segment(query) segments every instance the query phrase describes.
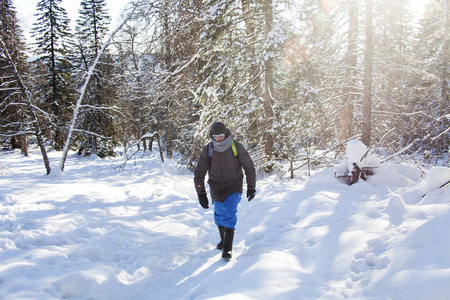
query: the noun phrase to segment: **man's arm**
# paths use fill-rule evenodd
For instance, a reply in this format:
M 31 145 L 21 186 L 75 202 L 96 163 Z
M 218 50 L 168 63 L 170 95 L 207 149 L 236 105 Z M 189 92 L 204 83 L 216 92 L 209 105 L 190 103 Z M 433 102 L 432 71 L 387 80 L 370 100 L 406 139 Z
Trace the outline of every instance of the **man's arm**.
M 206 195 L 205 184 L 204 180 L 209 167 L 208 147 L 207 146 L 203 148 L 203 149 L 194 172 L 194 181 L 197 194 L 198 195 Z

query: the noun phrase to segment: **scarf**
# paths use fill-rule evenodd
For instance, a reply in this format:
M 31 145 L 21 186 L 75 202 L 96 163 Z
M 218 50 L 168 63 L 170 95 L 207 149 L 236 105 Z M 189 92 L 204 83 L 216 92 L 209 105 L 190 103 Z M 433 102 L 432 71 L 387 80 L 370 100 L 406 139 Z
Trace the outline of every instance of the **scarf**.
M 227 150 L 227 149 L 231 147 L 232 141 L 231 136 L 228 136 L 227 138 L 220 142 L 218 142 L 213 139 L 212 138 L 213 147 L 214 145 L 214 150 L 218 152 L 223 152 Z

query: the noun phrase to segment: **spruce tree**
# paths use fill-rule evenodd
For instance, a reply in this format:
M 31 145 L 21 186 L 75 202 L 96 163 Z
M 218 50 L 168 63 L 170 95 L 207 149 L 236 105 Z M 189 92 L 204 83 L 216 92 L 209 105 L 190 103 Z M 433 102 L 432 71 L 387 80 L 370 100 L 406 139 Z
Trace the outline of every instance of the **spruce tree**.
M 69 25 L 69 21 L 66 10 L 61 5 L 61 0 L 41 0 L 37 5 L 37 21 L 34 25 L 32 32 L 32 36 L 36 39 L 36 52 L 39 57 L 35 62 L 36 66 L 34 75 L 41 80 L 36 80 L 35 86 L 38 92 L 38 97 L 55 119 L 52 137 L 53 147 L 58 150 L 62 150 L 67 132 L 67 125 L 71 115 L 71 106 L 74 100 L 73 85 L 71 77 L 71 65 L 67 58 L 71 36 Z
M 85 104 L 79 118 L 78 129 L 82 132 L 79 141 L 78 153 L 87 156 L 95 154 L 100 157 L 111 156 L 115 155 L 113 149 L 117 142 L 117 125 L 111 112 L 111 108 L 115 103 L 117 99 L 117 93 L 115 84 L 113 78 L 113 57 L 107 52 L 103 54 L 86 91 L 85 100 Z M 80 5 L 79 16 L 77 20 L 76 35 L 76 52 L 75 63 L 78 69 L 79 75 L 79 83 L 83 82 L 84 75 L 92 64 L 99 53 L 108 29 L 110 20 L 105 0 L 83 0 Z

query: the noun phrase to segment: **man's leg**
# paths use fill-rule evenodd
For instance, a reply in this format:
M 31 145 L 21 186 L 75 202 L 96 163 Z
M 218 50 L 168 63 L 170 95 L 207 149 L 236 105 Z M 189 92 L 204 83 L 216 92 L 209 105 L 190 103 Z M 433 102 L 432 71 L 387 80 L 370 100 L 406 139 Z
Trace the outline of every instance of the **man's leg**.
M 223 222 L 224 204 L 225 203 L 218 202 L 214 202 L 214 214 L 215 224 L 218 226 L 224 226 Z
M 222 254 L 222 258 L 231 259 L 232 246 L 234 235 L 235 228 L 237 221 L 237 207 L 241 199 L 241 193 L 236 193 L 231 195 L 225 200 L 223 209 L 222 214 L 222 223 L 224 227 L 224 233 Z
M 216 245 L 217 249 L 221 250 L 223 249 L 224 229 L 222 218 L 223 217 L 224 203 L 216 202 L 214 202 L 214 216 L 216 225 L 218 226 L 220 238 L 220 242 Z
M 221 225 L 226 227 L 229 228 L 234 229 L 236 225 L 237 221 L 237 207 L 239 203 L 241 200 L 241 194 L 239 193 L 234 193 L 227 198 L 223 204 L 223 206 L 221 214 Z

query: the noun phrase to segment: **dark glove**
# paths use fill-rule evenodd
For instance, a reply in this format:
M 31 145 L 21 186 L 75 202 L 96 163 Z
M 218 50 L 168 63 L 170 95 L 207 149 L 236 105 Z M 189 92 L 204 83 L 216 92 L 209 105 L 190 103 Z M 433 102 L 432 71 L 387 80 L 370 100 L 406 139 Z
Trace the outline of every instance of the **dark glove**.
M 199 195 L 198 198 L 200 204 L 204 209 L 208 209 L 209 207 L 208 202 L 209 204 L 207 196 L 204 193 L 203 195 Z
M 255 197 L 256 191 L 254 190 L 247 190 L 247 197 L 249 202 Z

